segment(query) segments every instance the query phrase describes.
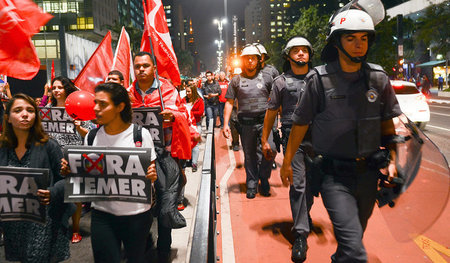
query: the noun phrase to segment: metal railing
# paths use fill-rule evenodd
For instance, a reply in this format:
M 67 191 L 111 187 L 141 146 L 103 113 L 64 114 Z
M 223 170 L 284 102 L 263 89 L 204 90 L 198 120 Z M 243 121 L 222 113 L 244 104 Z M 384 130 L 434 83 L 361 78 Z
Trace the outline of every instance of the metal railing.
M 197 205 L 197 209 L 195 217 L 195 221 L 190 258 L 189 263 L 211 263 L 216 262 L 217 255 L 216 250 L 217 236 L 216 225 L 217 221 L 216 204 L 216 179 L 215 160 L 214 133 L 213 120 L 210 120 L 209 128 L 206 133 L 206 140 L 201 178 L 201 183 Z

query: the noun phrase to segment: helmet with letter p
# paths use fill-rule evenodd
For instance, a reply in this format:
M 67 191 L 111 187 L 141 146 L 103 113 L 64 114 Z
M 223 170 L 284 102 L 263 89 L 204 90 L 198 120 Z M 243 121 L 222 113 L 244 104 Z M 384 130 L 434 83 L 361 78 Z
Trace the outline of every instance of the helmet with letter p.
M 350 9 L 341 11 L 331 17 L 330 22 L 330 31 L 327 37 L 327 43 L 321 54 L 321 59 L 326 62 L 332 61 L 338 58 L 338 49 L 340 50 L 354 62 L 361 62 L 365 60 L 367 54 L 361 57 L 353 57 L 348 54 L 342 46 L 340 38 L 344 34 L 360 32 L 368 32 L 368 39 L 369 47 L 372 45 L 375 39 L 375 26 L 371 16 L 367 13 L 358 9 Z

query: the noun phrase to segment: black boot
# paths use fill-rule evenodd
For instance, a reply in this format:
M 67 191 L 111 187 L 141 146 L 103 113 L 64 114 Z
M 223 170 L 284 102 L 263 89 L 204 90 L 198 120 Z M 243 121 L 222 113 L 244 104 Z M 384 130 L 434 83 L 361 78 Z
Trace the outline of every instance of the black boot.
M 292 250 L 291 260 L 296 263 L 304 262 L 306 259 L 307 249 L 308 249 L 306 237 L 305 237 L 301 235 L 297 237 L 294 243 Z

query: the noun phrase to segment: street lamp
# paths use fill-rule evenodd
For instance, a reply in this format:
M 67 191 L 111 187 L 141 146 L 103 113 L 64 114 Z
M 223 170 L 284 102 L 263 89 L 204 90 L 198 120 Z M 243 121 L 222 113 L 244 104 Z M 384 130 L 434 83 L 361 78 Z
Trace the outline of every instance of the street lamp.
M 213 22 L 215 24 L 218 26 L 219 34 L 219 40 L 215 40 L 215 42 L 218 46 L 218 51 L 222 51 L 222 44 L 224 43 L 222 35 L 223 27 L 223 25 L 227 23 L 227 19 L 226 18 L 223 18 L 219 19 L 214 19 Z M 218 68 L 220 69 L 222 66 L 222 52 L 221 52 L 218 58 Z

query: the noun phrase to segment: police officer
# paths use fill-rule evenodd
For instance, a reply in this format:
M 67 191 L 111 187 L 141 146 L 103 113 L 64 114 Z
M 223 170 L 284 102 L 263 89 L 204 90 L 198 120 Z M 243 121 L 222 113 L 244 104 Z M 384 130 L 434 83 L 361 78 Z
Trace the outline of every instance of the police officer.
M 274 158 L 267 160 L 262 154 L 260 142 L 265 112 L 267 108 L 267 102 L 272 84 L 272 79 L 269 75 L 261 73 L 260 65 L 261 54 L 255 46 L 250 44 L 245 47 L 240 54 L 243 61 L 243 65 L 242 74 L 234 76 L 230 83 L 225 96 L 227 100 L 225 105 L 224 114 L 224 121 L 223 134 L 228 139 L 230 135 L 229 121 L 235 99 L 238 103 L 238 120 L 241 127 L 241 143 L 243 148 L 245 159 L 244 163 L 246 174 L 246 180 L 247 190 L 246 197 L 250 199 L 255 198 L 259 181 L 261 181 L 260 194 L 263 196 L 270 196 L 270 186 L 268 180 L 271 173 L 271 168 Z M 275 148 L 272 135 L 269 135 L 268 142 Z
M 322 172 L 321 195 L 333 225 L 335 235 L 338 245 L 335 254 L 331 257 L 333 262 L 367 262 L 367 255 L 362 242 L 363 234 L 375 203 L 378 183 L 381 167 L 385 167 L 390 181 L 396 176 L 395 153 L 391 148 L 391 159 L 377 157 L 380 150 L 382 137 L 395 135 L 395 131 L 392 118 L 402 114 L 387 75 L 380 66 L 367 63 L 365 59 L 369 48 L 373 42 L 375 33 L 373 20 L 365 11 L 349 9 L 332 16 L 330 33 L 327 38 L 327 44 L 322 52 L 321 57 L 327 64 L 316 68 L 307 75 L 305 91 L 293 115 L 293 124 L 280 174 L 284 185 L 293 183 L 291 162 L 310 124 L 311 126 L 314 152 L 319 155 L 320 167 Z
M 265 63 L 270 58 L 265 48 L 262 44 L 258 43 L 254 43 L 253 45 L 257 47 L 261 54 L 261 68 L 263 72 L 269 75 L 274 79 L 278 76 L 280 75 L 278 71 L 273 65 Z
M 302 37 L 297 36 L 290 39 L 283 50 L 283 57 L 285 60 L 284 70 L 285 72 L 275 79 L 272 88 L 264 122 L 263 132 L 261 141 L 263 153 L 265 157 L 271 158 L 271 149 L 267 139 L 271 131 L 278 112 L 281 106 L 281 125 L 283 151 L 285 151 L 292 123 L 292 115 L 299 98 L 304 91 L 306 74 L 310 71 L 310 61 L 313 54 L 313 50 L 312 46 L 308 40 Z M 306 179 L 306 169 L 304 159 L 305 149 L 307 147 L 311 148 L 309 139 L 307 145 L 304 140 L 302 147 L 298 148 L 293 158 L 292 164 L 293 174 L 293 183 L 290 187 L 289 193 L 291 208 L 294 224 L 292 229 L 293 233 L 296 238 L 292 250 L 292 254 L 291 258 L 293 262 L 302 262 L 306 260 L 307 243 L 306 239 L 310 231 L 309 218 L 308 213 L 311 207 L 313 198 L 309 191 L 307 194 Z

